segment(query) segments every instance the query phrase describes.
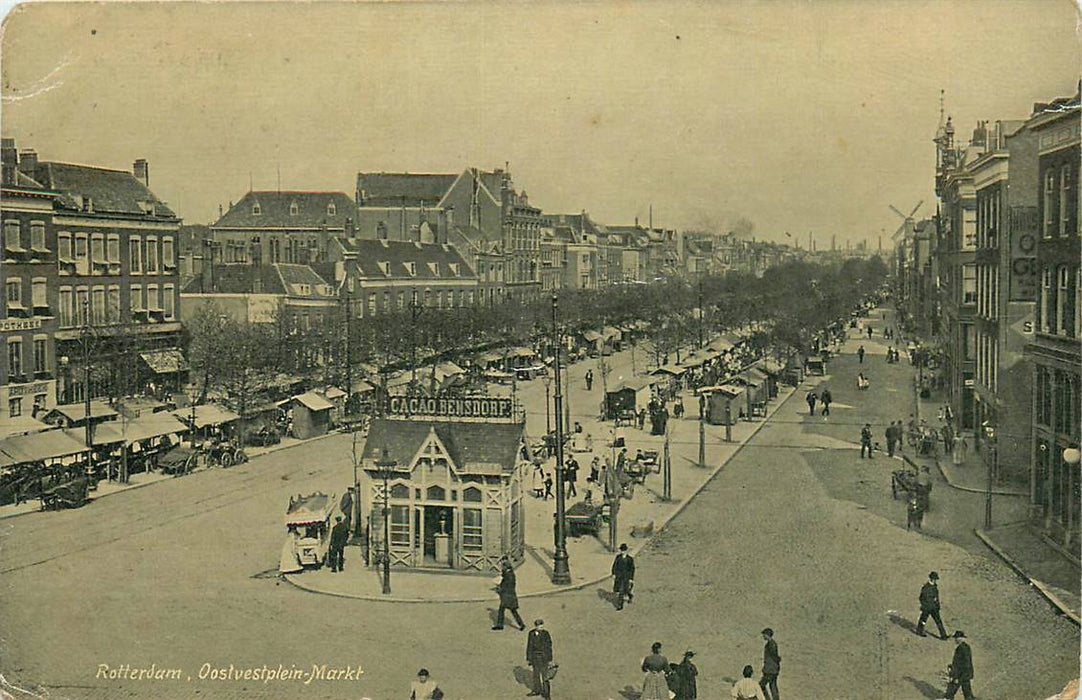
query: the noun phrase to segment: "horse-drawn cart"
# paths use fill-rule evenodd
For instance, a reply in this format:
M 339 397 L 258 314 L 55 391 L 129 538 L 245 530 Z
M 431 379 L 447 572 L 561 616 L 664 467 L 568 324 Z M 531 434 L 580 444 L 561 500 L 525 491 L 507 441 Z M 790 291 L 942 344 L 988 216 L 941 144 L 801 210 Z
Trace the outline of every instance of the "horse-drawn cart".
M 924 484 L 915 469 L 908 468 L 892 471 L 891 481 L 892 498 L 897 499 L 901 493 L 906 501 L 915 496 L 919 501 L 922 511 L 927 511 L 930 507 L 930 496 L 931 486 L 930 482 Z
M 85 476 L 80 476 L 67 482 L 56 485 L 41 492 L 41 510 L 55 510 L 80 507 L 86 503 L 89 484 L 89 478 Z

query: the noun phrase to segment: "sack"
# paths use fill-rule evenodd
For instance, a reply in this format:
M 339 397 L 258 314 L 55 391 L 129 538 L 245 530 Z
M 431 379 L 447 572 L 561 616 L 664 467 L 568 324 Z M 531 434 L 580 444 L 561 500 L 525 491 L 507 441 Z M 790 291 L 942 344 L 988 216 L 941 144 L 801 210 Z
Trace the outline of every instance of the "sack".
M 443 700 L 444 694 L 442 690 L 438 686 L 431 694 L 432 700 Z

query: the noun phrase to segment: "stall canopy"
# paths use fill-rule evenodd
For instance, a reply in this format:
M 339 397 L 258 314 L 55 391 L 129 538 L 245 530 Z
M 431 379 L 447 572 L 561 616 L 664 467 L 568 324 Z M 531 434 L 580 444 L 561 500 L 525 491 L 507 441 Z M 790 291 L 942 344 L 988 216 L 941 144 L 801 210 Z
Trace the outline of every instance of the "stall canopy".
M 307 392 L 296 396 L 292 398 L 312 411 L 328 410 L 334 407 L 327 399 L 320 395 L 313 392 Z
M 605 336 L 598 332 L 593 330 L 588 330 L 584 332 L 583 331 L 582 336 L 586 341 L 594 343 L 605 339 Z
M 140 357 L 153 373 L 160 374 L 172 374 L 187 371 L 189 367 L 180 350 L 175 348 L 150 351 L 140 353 Z
M 780 375 L 784 372 L 785 368 L 782 364 L 771 359 L 768 359 L 763 362 L 760 369 L 767 374 Z
M 13 436 L 0 441 L 0 465 L 9 466 L 69 456 L 88 451 L 84 441 L 64 430 L 54 429 L 32 434 Z
M 365 380 L 358 380 L 353 382 L 352 389 L 353 393 L 358 394 L 368 393 L 369 392 L 374 391 L 375 388 L 372 384 Z
M 650 372 L 651 375 L 655 375 L 667 374 L 673 376 L 679 376 L 686 372 L 686 368 L 678 365 L 665 365 L 655 369 Z
M 321 393 L 329 400 L 333 400 L 345 397 L 346 393 L 337 387 L 327 387 L 327 389 Z
M 736 398 L 745 392 L 742 387 L 729 384 L 703 387 L 696 390 L 696 394 L 708 394 L 719 393 L 731 398 Z
M 612 340 L 619 340 L 623 337 L 621 331 L 614 327 L 610 326 L 605 326 L 602 331 L 604 339 L 607 341 Z
M 102 445 L 122 443 L 129 445 L 149 439 L 188 431 L 188 425 L 170 413 L 156 413 L 125 421 L 115 421 L 99 425 L 93 432 L 93 441 L 95 445 Z
M 54 424 L 61 423 L 66 425 L 77 424 L 85 421 L 87 415 L 85 402 L 57 405 L 45 415 L 44 421 Z M 90 405 L 90 416 L 92 421 L 114 418 L 119 414 L 105 402 L 91 400 Z
M 532 349 L 525 347 L 519 346 L 508 349 L 507 354 L 508 357 L 532 357 L 536 354 Z
M 711 350 L 718 353 L 723 353 L 735 348 L 734 344 L 724 337 L 719 337 L 710 342 L 707 347 Z
M 0 440 L 15 435 L 40 432 L 50 428 L 50 426 L 29 415 L 20 415 L 22 416 L 0 418 Z
M 200 428 L 228 423 L 240 419 L 239 415 L 217 404 L 208 403 L 199 405 L 194 407 L 195 419 L 195 427 Z M 186 421 L 191 421 L 193 407 L 175 410 L 170 414 Z

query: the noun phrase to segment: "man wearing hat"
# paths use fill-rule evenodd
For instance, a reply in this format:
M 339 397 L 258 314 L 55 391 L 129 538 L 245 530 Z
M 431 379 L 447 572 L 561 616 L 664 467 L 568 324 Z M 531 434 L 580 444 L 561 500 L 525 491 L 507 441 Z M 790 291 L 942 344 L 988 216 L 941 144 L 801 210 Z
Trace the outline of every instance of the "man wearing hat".
M 344 548 L 348 542 L 349 534 L 348 524 L 343 521 L 343 517 L 340 515 L 336 517 L 336 524 L 332 527 L 328 552 L 328 561 L 331 572 L 340 572 L 344 570 Z
M 529 632 L 527 641 L 526 660 L 533 672 L 533 691 L 527 695 L 532 696 L 542 696 L 546 700 L 550 700 L 549 666 L 553 659 L 552 639 L 548 631 L 543 628 L 544 623 L 543 619 L 536 619 L 534 629 Z
M 431 678 L 427 669 L 421 668 L 418 673 L 417 680 L 412 682 L 411 687 L 410 700 L 441 700 L 444 696 L 443 691 L 439 689 L 438 684 Z
M 929 575 L 929 580 L 922 587 L 919 597 L 921 612 L 915 633 L 925 637 L 924 626 L 929 616 L 936 622 L 942 640 L 946 640 L 948 637 L 940 616 L 940 604 L 938 586 L 939 574 L 933 570 Z
M 952 635 L 957 645 L 949 669 L 949 680 L 945 695 L 947 699 L 953 700 L 958 689 L 961 689 L 966 700 L 972 700 L 974 696 L 971 687 L 971 681 L 974 675 L 971 650 L 967 642 L 965 632 L 958 630 Z
M 628 553 L 628 547 L 625 543 L 620 545 L 620 552 L 614 560 L 611 571 L 614 577 L 613 592 L 617 596 L 616 609 L 623 610 L 625 594 L 629 603 L 633 600 L 632 592 L 635 570 L 634 559 Z
M 673 667 L 675 700 L 697 700 L 697 684 L 696 679 L 698 672 L 691 660 L 695 655 L 692 650 L 687 650 L 684 654 L 682 662 Z
M 505 557 L 501 559 L 501 578 L 497 587 L 500 599 L 496 623 L 491 630 L 501 630 L 504 628 L 505 612 L 510 611 L 520 630 L 525 630 L 525 625 L 518 611 L 519 604 L 516 589 L 516 575 L 510 560 Z

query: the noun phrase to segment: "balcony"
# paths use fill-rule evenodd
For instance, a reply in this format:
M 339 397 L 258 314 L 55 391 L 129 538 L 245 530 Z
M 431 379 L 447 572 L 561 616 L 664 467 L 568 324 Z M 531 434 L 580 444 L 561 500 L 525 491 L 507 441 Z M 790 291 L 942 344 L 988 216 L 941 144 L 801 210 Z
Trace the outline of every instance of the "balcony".
M 39 370 L 34 372 L 34 380 L 49 380 L 54 378 L 54 372 L 50 370 Z

